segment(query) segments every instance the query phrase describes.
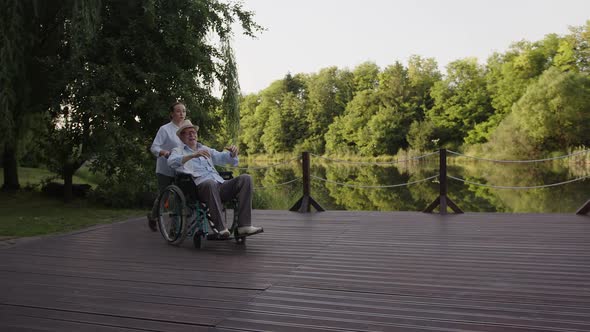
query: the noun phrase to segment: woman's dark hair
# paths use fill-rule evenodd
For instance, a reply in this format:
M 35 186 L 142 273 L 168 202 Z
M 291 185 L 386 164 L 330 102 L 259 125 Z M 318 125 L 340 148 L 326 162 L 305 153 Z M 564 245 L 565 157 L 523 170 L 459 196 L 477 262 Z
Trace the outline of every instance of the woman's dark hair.
M 179 101 L 175 101 L 169 108 L 169 117 L 171 120 L 173 116 L 172 114 L 174 111 L 175 106 L 180 105 L 184 105 L 186 108 L 186 106 L 183 102 Z
M 179 101 L 177 101 L 173 103 L 169 108 L 169 113 L 172 113 L 174 110 L 175 106 L 179 105 L 180 104 L 184 105 L 185 106 L 186 106 L 183 102 Z

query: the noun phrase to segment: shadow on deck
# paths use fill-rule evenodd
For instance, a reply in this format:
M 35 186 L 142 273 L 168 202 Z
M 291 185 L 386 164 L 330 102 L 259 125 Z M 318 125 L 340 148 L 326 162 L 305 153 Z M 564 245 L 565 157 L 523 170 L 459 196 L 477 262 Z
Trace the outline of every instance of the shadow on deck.
M 0 249 L 0 331 L 328 331 L 343 330 L 366 331 L 590 331 L 590 216 L 556 214 L 495 214 L 473 213 L 440 216 L 415 212 L 357 212 L 335 211 L 308 214 L 257 210 L 254 214 L 255 224 L 264 226 L 265 233 L 249 238 L 244 248 L 231 242 L 208 242 L 203 250 L 194 249 L 189 238 L 180 248 L 165 244 L 158 233 L 149 232 L 144 218 L 98 227 L 74 233 L 25 241 Z

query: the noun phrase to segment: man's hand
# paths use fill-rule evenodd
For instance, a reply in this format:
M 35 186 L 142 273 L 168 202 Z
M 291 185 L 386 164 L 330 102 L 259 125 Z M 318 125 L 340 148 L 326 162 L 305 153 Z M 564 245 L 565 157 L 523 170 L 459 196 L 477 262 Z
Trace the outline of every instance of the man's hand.
M 164 149 L 160 150 L 159 155 L 160 156 L 165 157 L 163 158 L 168 158 L 170 156 L 171 152 L 167 150 L 162 150 Z
M 211 158 L 211 156 L 208 150 L 204 149 L 201 149 L 197 151 L 192 155 L 194 159 L 195 158 L 200 157 Z
M 226 146 L 225 149 L 229 151 L 232 158 L 234 158 L 238 155 L 239 151 L 239 149 L 238 147 L 234 145 L 229 145 L 231 146 Z

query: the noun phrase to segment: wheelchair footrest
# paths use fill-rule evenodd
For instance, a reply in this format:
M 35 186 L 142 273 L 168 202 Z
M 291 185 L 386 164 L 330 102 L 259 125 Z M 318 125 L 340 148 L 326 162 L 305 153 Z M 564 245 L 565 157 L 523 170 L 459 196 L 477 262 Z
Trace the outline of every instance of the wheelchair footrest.
M 210 241 L 224 241 L 233 239 L 233 237 L 232 236 L 226 237 L 219 237 L 219 234 L 217 233 L 208 233 L 206 236 L 207 240 Z
M 258 234 L 262 233 L 264 232 L 263 228 L 260 228 L 259 231 L 253 233 L 245 234 L 236 234 L 236 232 L 232 231 L 232 236 L 229 237 L 231 238 L 236 238 L 241 239 L 239 238 L 244 238 Z

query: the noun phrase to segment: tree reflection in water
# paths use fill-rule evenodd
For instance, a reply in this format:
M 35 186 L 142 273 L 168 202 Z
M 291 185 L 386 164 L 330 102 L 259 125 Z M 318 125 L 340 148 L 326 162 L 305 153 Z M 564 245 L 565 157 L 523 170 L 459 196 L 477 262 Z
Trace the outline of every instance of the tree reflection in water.
M 439 187 L 437 179 L 404 186 L 389 188 L 369 188 L 344 186 L 330 182 L 344 183 L 356 186 L 373 186 L 394 185 L 418 181 L 438 174 L 438 163 L 432 160 L 409 164 L 379 165 L 365 165 L 324 162 L 312 159 L 311 175 L 331 181 L 326 182 L 312 178 L 311 195 L 326 209 L 389 211 L 421 211 L 438 195 Z M 590 177 L 582 180 L 558 186 L 536 189 L 500 189 L 463 183 L 452 179 L 448 180 L 448 196 L 466 212 L 554 213 L 573 213 L 590 198 Z M 537 186 L 562 182 L 590 175 L 590 165 L 571 165 L 561 162 L 549 162 L 529 164 L 512 164 L 477 161 L 461 162 L 454 159 L 448 167 L 448 175 L 472 182 L 493 186 L 521 187 L 526 186 Z M 287 209 L 301 196 L 301 181 L 285 185 L 273 186 L 302 177 L 301 164 L 294 162 L 268 168 L 255 168 L 247 170 L 234 170 L 235 173 L 250 173 L 256 186 L 254 208 L 275 209 Z

